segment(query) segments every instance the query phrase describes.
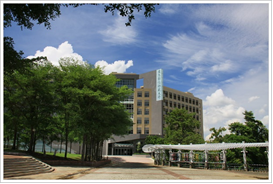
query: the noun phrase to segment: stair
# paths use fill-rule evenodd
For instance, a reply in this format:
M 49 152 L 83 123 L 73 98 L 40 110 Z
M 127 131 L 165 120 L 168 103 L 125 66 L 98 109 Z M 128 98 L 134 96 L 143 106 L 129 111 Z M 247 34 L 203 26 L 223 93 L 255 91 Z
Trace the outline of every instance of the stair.
M 26 156 L 4 155 L 4 178 L 8 178 L 13 177 L 31 175 L 36 174 L 49 173 L 55 170 L 54 168 L 53 168 L 49 165 L 40 161 L 41 160 L 36 159 L 31 156 Z

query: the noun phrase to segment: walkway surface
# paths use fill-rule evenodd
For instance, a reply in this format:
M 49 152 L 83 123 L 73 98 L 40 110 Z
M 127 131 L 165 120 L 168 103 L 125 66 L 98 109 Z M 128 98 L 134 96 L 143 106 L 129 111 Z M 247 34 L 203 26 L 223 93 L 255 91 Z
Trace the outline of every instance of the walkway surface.
M 84 167 L 54 167 L 55 171 L 48 173 L 17 177 L 9 178 L 9 180 L 57 180 L 84 180 L 82 181 L 91 180 L 264 180 L 268 181 L 268 173 L 260 172 L 238 172 L 218 170 L 214 170 L 194 169 L 173 167 L 161 166 L 155 166 L 152 159 L 150 158 L 135 156 L 109 156 L 113 163 L 98 168 Z

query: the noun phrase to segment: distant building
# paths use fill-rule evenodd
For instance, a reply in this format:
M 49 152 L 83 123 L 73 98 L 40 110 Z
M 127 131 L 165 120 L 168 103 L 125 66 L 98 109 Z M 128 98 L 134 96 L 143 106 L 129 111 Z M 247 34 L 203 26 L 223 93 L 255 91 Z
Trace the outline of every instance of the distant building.
M 126 85 L 130 88 L 133 89 L 134 93 L 126 99 L 121 102 L 130 113 L 132 113 L 131 117 L 134 123 L 128 135 L 122 137 L 118 136 L 113 136 L 114 140 L 110 139 L 104 142 L 103 151 L 103 155 L 130 155 L 136 152 L 137 144 L 144 141 L 148 135 L 157 135 L 164 136 L 164 131 L 163 129 L 165 125 L 164 116 L 169 112 L 176 108 L 180 109 L 184 108 L 190 112 L 195 112 L 196 114 L 195 118 L 201 123 L 201 128 L 194 130 L 203 137 L 203 115 L 202 100 L 194 96 L 192 93 L 179 91 L 174 89 L 163 86 L 163 69 L 157 70 L 142 74 L 120 73 L 111 73 L 121 80 L 116 83 L 117 88 Z M 137 80 L 143 79 L 143 86 L 136 88 Z

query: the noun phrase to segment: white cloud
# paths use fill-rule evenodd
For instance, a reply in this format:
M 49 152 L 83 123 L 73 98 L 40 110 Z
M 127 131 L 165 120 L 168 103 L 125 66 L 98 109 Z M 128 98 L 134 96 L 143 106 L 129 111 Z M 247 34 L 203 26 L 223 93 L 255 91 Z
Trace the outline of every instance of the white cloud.
M 241 76 L 233 78 L 227 82 L 219 83 L 213 87 L 211 83 L 209 86 L 200 86 L 195 89 L 195 95 L 204 100 L 203 101 L 204 106 L 203 107 L 204 111 L 203 115 L 204 119 L 204 127 L 208 127 L 208 129 L 214 127 L 216 128 L 225 126 L 236 121 L 240 122 L 244 122 L 243 115 L 244 110 L 251 111 L 254 113 L 255 119 L 260 120 L 268 127 L 268 119 L 267 117 L 269 112 L 268 107 L 269 109 L 268 88 L 268 68 L 266 63 L 262 63 L 259 67 L 246 71 Z M 204 136 L 210 133 L 204 130 Z M 218 89 L 214 89 L 216 86 Z M 205 94 L 211 94 L 206 96 Z
M 268 116 L 264 116 L 261 120 L 262 123 L 267 126 L 269 125 L 269 116 L 267 115 Z
M 74 53 L 72 45 L 67 42 L 69 41 L 66 41 L 61 44 L 60 44 L 58 48 L 57 48 L 50 46 L 45 47 L 43 51 L 37 50 L 34 56 L 28 56 L 27 58 L 31 59 L 40 56 L 46 56 L 47 58 L 53 65 L 58 66 L 59 64 L 59 60 L 62 58 L 67 57 L 71 57 L 76 59 L 80 61 L 83 61 L 83 57 L 76 53 Z
M 196 88 L 194 86 L 192 89 L 191 87 L 188 91 L 190 92 L 195 90 Z
M 243 110 L 252 111 L 257 119 L 261 119 L 268 115 L 268 106 L 263 106 L 268 103 L 268 47 L 269 9 L 267 4 L 256 4 L 228 4 L 206 5 L 191 6 L 189 14 L 189 21 L 195 22 L 194 27 L 191 31 L 183 32 L 170 35 L 168 39 L 161 44 L 165 50 L 162 54 L 163 59 L 157 62 L 165 64 L 174 69 L 180 67 L 183 73 L 195 79 L 196 84 L 190 87 L 198 86 L 195 90 L 195 95 L 203 100 L 204 108 L 203 117 L 205 138 L 210 133 L 208 129 L 213 127 L 217 128 L 225 126 L 235 121 L 244 122 Z
M 176 13 L 179 7 L 179 6 L 176 5 L 178 4 L 163 4 L 159 10 L 159 12 L 161 12 L 163 14 L 172 14 Z
M 222 106 L 226 105 L 233 104 L 236 102 L 230 98 L 226 97 L 224 94 L 222 89 L 219 89 L 217 90 L 212 94 L 211 95 L 206 97 L 206 102 L 205 100 L 204 105 L 211 106 Z
M 206 139 L 210 133 L 209 130 L 210 128 L 214 127 L 217 129 L 220 127 L 227 127 L 229 124 L 237 121 L 242 122 L 243 120 L 243 115 L 242 113 L 246 110 L 242 107 L 238 106 L 236 102 L 232 99 L 226 96 L 225 95 L 222 89 L 218 89 L 213 93 L 209 96 L 207 96 L 205 101 L 203 102 L 204 106 L 203 117 L 204 117 L 203 122 L 205 128 L 204 129 L 204 134 Z
M 130 44 L 136 42 L 137 33 L 133 26 L 125 26 L 125 21 L 126 23 L 127 19 L 120 16 L 115 20 L 114 25 L 110 26 L 109 26 L 104 30 L 99 31 L 99 32 L 103 37 L 103 41 L 111 43 L 115 45 L 124 44 Z
M 226 60 L 228 61 L 224 61 L 224 62 L 219 64 L 213 65 L 211 69 L 213 70 L 211 71 L 216 71 L 227 72 L 231 72 L 232 70 L 232 64 L 230 60 Z
M 134 61 L 130 60 L 126 63 L 122 60 L 116 61 L 115 62 L 111 64 L 106 62 L 107 61 L 102 60 L 101 61 L 97 61 L 95 64 L 95 67 L 99 67 L 98 66 L 103 69 L 103 70 L 105 74 L 110 74 L 112 72 L 122 73 L 126 72 L 126 71 L 129 67 L 133 66 L 133 62 Z
M 176 35 L 172 35 L 163 43 L 163 47 L 167 50 L 162 54 L 165 59 L 158 62 L 166 63 L 170 66 L 177 67 L 182 67 L 186 74 L 197 79 L 203 78 L 208 80 L 223 72 L 238 74 L 249 69 L 249 68 L 258 66 L 261 61 L 268 60 L 268 5 L 264 4 L 230 4 L 226 5 L 211 5 L 197 6 L 191 9 L 191 21 L 197 22 L 195 25 L 198 32 L 182 33 Z
M 261 98 L 259 96 L 253 96 L 249 98 L 249 102 L 253 102 L 251 101 Z

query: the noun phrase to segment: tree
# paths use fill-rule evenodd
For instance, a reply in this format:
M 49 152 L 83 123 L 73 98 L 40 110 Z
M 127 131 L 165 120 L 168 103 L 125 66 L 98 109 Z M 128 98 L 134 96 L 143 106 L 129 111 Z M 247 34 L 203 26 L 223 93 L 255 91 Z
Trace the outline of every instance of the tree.
M 76 124 L 76 133 L 82 135 L 83 150 L 82 153 L 82 160 L 100 160 L 103 141 L 111 137 L 112 134 L 119 135 L 123 135 L 127 133 L 132 124 L 128 114 L 123 105 L 118 101 L 133 92 L 126 87 L 118 88 L 115 85 L 117 81 L 116 77 L 113 75 L 104 75 L 100 68 L 95 68 L 89 64 L 85 63 L 79 64 L 79 61 L 68 58 L 60 60 L 60 68 L 64 76 L 60 82 L 62 87 L 60 91 L 62 104 L 60 115 L 63 114 L 65 126 L 68 130 L 71 125 Z M 70 131 L 65 131 L 67 136 Z M 68 119 L 64 118 L 69 115 Z
M 215 143 L 219 143 L 223 142 L 223 138 L 222 133 L 227 130 L 226 129 L 225 127 L 221 128 L 220 126 L 218 130 L 213 127 L 213 128 L 208 129 L 211 131 L 212 131 L 210 139 L 214 141 L 211 141 Z
M 243 118 L 247 121 L 243 123 L 237 122 L 232 123 L 229 125 L 229 129 L 231 133 L 232 134 L 227 134 L 223 137 L 223 141 L 225 142 L 234 143 L 243 142 L 241 141 L 250 142 L 263 142 L 268 141 L 268 129 L 265 127 L 261 121 L 255 119 L 254 115 L 252 111 L 246 111 L 242 114 L 246 115 Z M 267 164 L 267 156 L 265 152 L 265 148 L 247 148 L 246 150 L 248 151 L 247 156 L 248 160 L 246 161 L 251 164 L 252 163 L 262 163 Z M 240 149 L 237 149 L 233 150 L 229 150 L 227 154 L 227 159 L 235 163 L 243 163 L 242 155 Z
M 250 142 L 263 142 L 268 141 L 268 130 L 263 124 L 261 121 L 255 119 L 254 115 L 252 111 L 245 111 L 243 114 L 245 115 L 244 119 L 247 121 L 245 123 L 235 122 L 229 125 L 229 129 L 231 133 L 235 134 L 237 136 L 242 136 L 246 138 L 247 139 L 243 141 Z
M 151 135 L 147 136 L 145 140 L 145 144 L 164 144 L 164 139 L 162 137 L 155 135 Z
M 14 142 L 17 138 L 16 135 L 20 132 L 24 132 L 28 131 L 29 145 L 28 147 L 31 154 L 35 149 L 35 141 L 39 136 L 43 136 L 50 125 L 53 121 L 53 114 L 56 106 L 54 102 L 54 87 L 50 81 L 51 77 L 50 72 L 53 66 L 47 61 L 42 60 L 38 60 L 26 69 L 29 71 L 24 73 L 16 71 L 4 76 L 5 100 L 6 115 L 11 114 L 11 118 L 7 118 L 4 123 L 6 127 L 14 126 Z M 19 126 L 21 129 L 19 130 Z
M 69 6 L 76 7 L 84 5 L 100 5 L 98 4 L 42 4 L 12 4 L 4 3 L 4 27 L 10 27 L 12 22 L 16 22 L 18 26 L 24 27 L 31 30 L 34 25 L 33 21 L 37 21 L 37 24 L 43 24 L 47 29 L 51 29 L 50 21 L 53 20 L 61 15 L 61 11 L 60 10 L 61 6 L 67 7 Z M 144 14 L 145 18 L 150 17 L 152 12 L 155 12 L 155 4 L 131 4 L 123 3 L 115 4 L 109 3 L 111 4 L 103 4 L 105 8 L 104 7 L 105 13 L 110 12 L 114 15 L 115 11 L 118 11 L 120 15 L 124 17 L 128 17 L 128 22 L 124 24 L 129 27 L 133 19 L 135 19 L 134 14 L 135 9 L 138 12 L 145 8 Z
M 194 118 L 195 114 L 196 113 L 190 113 L 185 109 L 178 109 L 176 108 L 165 117 L 166 124 L 167 126 L 165 129 L 166 133 L 164 139 L 165 139 L 165 143 L 170 144 L 179 144 L 177 143 L 184 144 L 188 144 L 193 143 L 197 144 L 200 143 L 204 143 L 204 141 L 200 134 L 196 133 L 196 129 L 200 127 L 200 122 L 198 121 Z

